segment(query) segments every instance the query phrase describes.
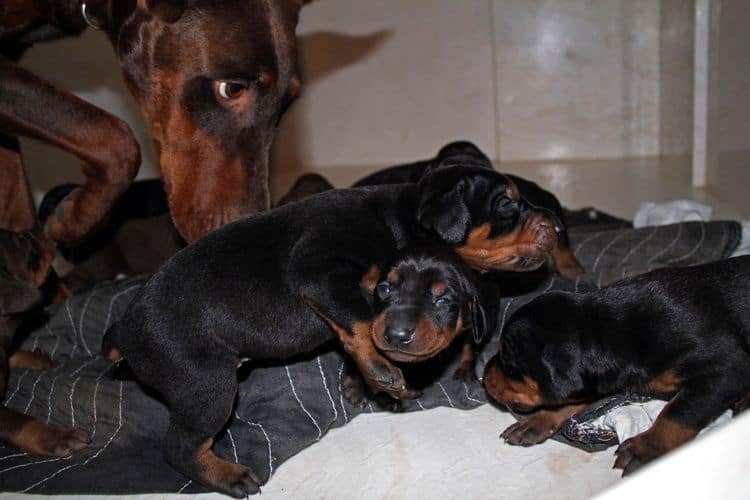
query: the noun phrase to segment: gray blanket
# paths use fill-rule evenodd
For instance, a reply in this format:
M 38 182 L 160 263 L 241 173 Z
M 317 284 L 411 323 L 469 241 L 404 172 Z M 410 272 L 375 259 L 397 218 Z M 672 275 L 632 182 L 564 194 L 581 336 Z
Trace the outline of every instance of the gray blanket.
M 25 454 L 8 446 L 0 447 L 0 490 L 49 494 L 175 492 L 201 492 L 206 490 L 175 472 L 161 459 L 161 440 L 167 426 L 168 412 L 158 398 L 135 382 L 112 379 L 110 363 L 99 355 L 100 341 L 106 328 L 118 319 L 145 277 L 100 285 L 46 310 L 49 317 L 32 330 L 22 345 L 26 349 L 40 348 L 48 352 L 56 363 L 50 371 L 15 370 L 9 380 L 6 404 L 57 426 L 76 426 L 92 434 L 93 445 L 69 458 L 43 458 Z M 215 441 L 217 455 L 252 466 L 261 478 L 268 479 L 282 462 L 322 438 L 330 428 L 342 426 L 363 412 L 386 411 L 373 402 L 353 407 L 340 393 L 345 358 L 334 347 L 284 365 L 257 366 L 242 375 L 239 400 L 227 430 Z M 732 222 L 688 223 L 650 228 L 594 231 L 585 228 L 571 231 L 573 247 L 589 274 L 572 282 L 556 276 L 544 278 L 523 295 L 502 299 L 497 324 L 502 325 L 514 310 L 538 294 L 555 289 L 582 290 L 665 265 L 684 266 L 726 258 L 737 245 L 741 235 L 739 225 Z M 431 375 L 420 399 L 405 402 L 399 411 L 421 411 L 442 405 L 467 410 L 486 403 L 486 396 L 479 382 L 465 383 L 452 378 L 456 360 L 448 353 L 420 368 L 419 373 Z M 590 442 L 574 430 L 559 438 L 590 449 L 612 444 L 611 436 Z M 500 328 L 479 355 L 480 367 L 493 353 L 499 337 Z

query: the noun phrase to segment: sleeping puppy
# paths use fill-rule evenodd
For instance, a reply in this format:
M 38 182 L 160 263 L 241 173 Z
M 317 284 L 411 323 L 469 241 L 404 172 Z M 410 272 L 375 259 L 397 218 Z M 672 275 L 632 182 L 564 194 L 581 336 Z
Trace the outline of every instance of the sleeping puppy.
M 664 398 L 669 402 L 649 430 L 625 441 L 617 448 L 615 467 L 623 469 L 626 474 L 691 440 L 700 430 L 750 392 L 750 310 L 747 299 L 750 294 L 750 257 L 740 257 L 704 265 L 680 269 L 666 268 L 618 282 L 594 292 L 579 294 L 555 292 L 539 296 L 514 314 L 504 330 L 497 355 L 485 367 L 484 384 L 490 396 L 513 411 L 522 412 L 543 408 L 528 420 L 514 424 L 501 435 L 509 444 L 529 445 L 541 442 L 557 432 L 565 420 L 583 409 L 588 404 L 613 393 L 628 392 Z
M 455 167 L 460 165 L 493 170 L 494 168 L 489 158 L 475 144 L 465 141 L 457 141 L 448 144 L 441 149 L 435 158 L 389 168 L 373 173 L 356 182 L 354 186 L 362 186 L 419 182 L 421 178 L 435 169 Z M 584 273 L 584 269 L 573 254 L 568 237 L 563 208 L 556 197 L 533 182 L 509 174 L 505 174 L 523 199 L 532 206 L 539 207 L 551 212 L 557 220 L 558 232 L 558 241 L 553 253 L 553 259 L 556 267 L 560 274 L 568 278 L 574 278 Z
M 229 419 L 237 390 L 236 370 L 242 359 L 281 360 L 312 350 L 337 337 L 371 387 L 398 399 L 415 397 L 417 393 L 407 388 L 401 371 L 389 360 L 422 359 L 444 349 L 451 337 L 424 324 L 409 342 L 385 338 L 385 330 L 374 339 L 372 304 L 361 288 L 362 279 L 372 268 L 387 269 L 402 249 L 414 244 L 484 246 L 477 264 L 486 269 L 548 255 L 557 240 L 553 222 L 547 214 L 526 206 L 502 174 L 484 169 L 459 172 L 445 168 L 413 184 L 330 191 L 224 226 L 172 256 L 140 290 L 117 325 L 106 331 L 102 350 L 115 363 L 124 358 L 139 381 L 157 390 L 165 398 L 172 415 L 165 442 L 165 458 L 175 469 L 194 480 L 237 498 L 258 491 L 259 481 L 249 468 L 217 458 L 211 450 L 213 439 Z M 515 207 L 517 217 L 525 219 L 516 233 L 516 247 L 494 246 L 494 231 L 483 231 L 484 240 L 475 237 L 467 244 L 464 235 L 473 232 L 475 225 L 491 227 L 502 225 L 507 213 L 487 209 L 503 200 Z

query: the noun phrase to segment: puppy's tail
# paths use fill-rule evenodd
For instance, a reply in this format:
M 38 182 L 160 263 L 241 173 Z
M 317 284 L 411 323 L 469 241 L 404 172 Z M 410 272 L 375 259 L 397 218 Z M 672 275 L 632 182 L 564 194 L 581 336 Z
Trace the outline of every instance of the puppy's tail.
M 120 349 L 120 336 L 122 329 L 122 322 L 117 322 L 110 326 L 106 331 L 102 341 L 102 352 L 113 364 L 112 375 L 114 379 L 121 380 L 132 380 L 134 375 Z

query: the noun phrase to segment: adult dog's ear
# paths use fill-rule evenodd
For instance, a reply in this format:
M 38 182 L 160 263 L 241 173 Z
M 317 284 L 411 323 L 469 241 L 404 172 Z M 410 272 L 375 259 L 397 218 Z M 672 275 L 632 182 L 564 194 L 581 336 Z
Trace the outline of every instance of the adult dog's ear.
M 177 21 L 183 14 L 187 6 L 187 0 L 138 0 L 138 7 L 143 10 L 167 23 L 172 23 Z
M 420 199 L 417 212 L 418 221 L 426 230 L 434 230 L 442 240 L 451 245 L 458 245 L 464 241 L 470 225 L 470 213 L 464 199 L 465 185 L 466 180 L 462 179 L 452 186 L 446 187 L 442 189 L 431 181 L 437 176 L 429 174 L 420 183 Z

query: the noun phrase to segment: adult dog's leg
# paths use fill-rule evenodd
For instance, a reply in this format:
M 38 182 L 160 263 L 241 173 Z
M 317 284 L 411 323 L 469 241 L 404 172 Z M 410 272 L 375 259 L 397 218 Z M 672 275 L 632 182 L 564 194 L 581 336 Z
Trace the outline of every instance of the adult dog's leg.
M 47 222 L 46 231 L 53 240 L 66 243 L 78 241 L 99 223 L 136 174 L 140 163 L 140 148 L 126 123 L 23 69 L 11 60 L 0 57 L 0 131 L 11 136 L 31 137 L 64 149 L 78 157 L 86 179 L 85 185 L 68 195 Z M 0 199 L 0 204 L 7 204 L 7 200 Z M 3 171 L 0 176 L 9 175 Z
M 64 457 L 87 446 L 90 442 L 88 435 L 82 431 L 72 428 L 58 429 L 34 418 L 0 405 L 0 441 L 7 442 L 25 452 L 40 455 Z M 0 316 L 0 401 L 4 399 L 9 373 L 9 365 L 22 368 L 41 369 L 48 368 L 51 364 L 45 354 L 37 353 L 33 356 L 14 356 L 9 360 L 7 354 L 12 340 L 14 328 L 13 319 L 6 316 Z
M 21 158 L 19 144 L 17 138 L 0 133 L 0 229 L 5 229 L 14 232 L 20 232 L 32 230 L 36 225 L 36 213 L 33 200 Z

